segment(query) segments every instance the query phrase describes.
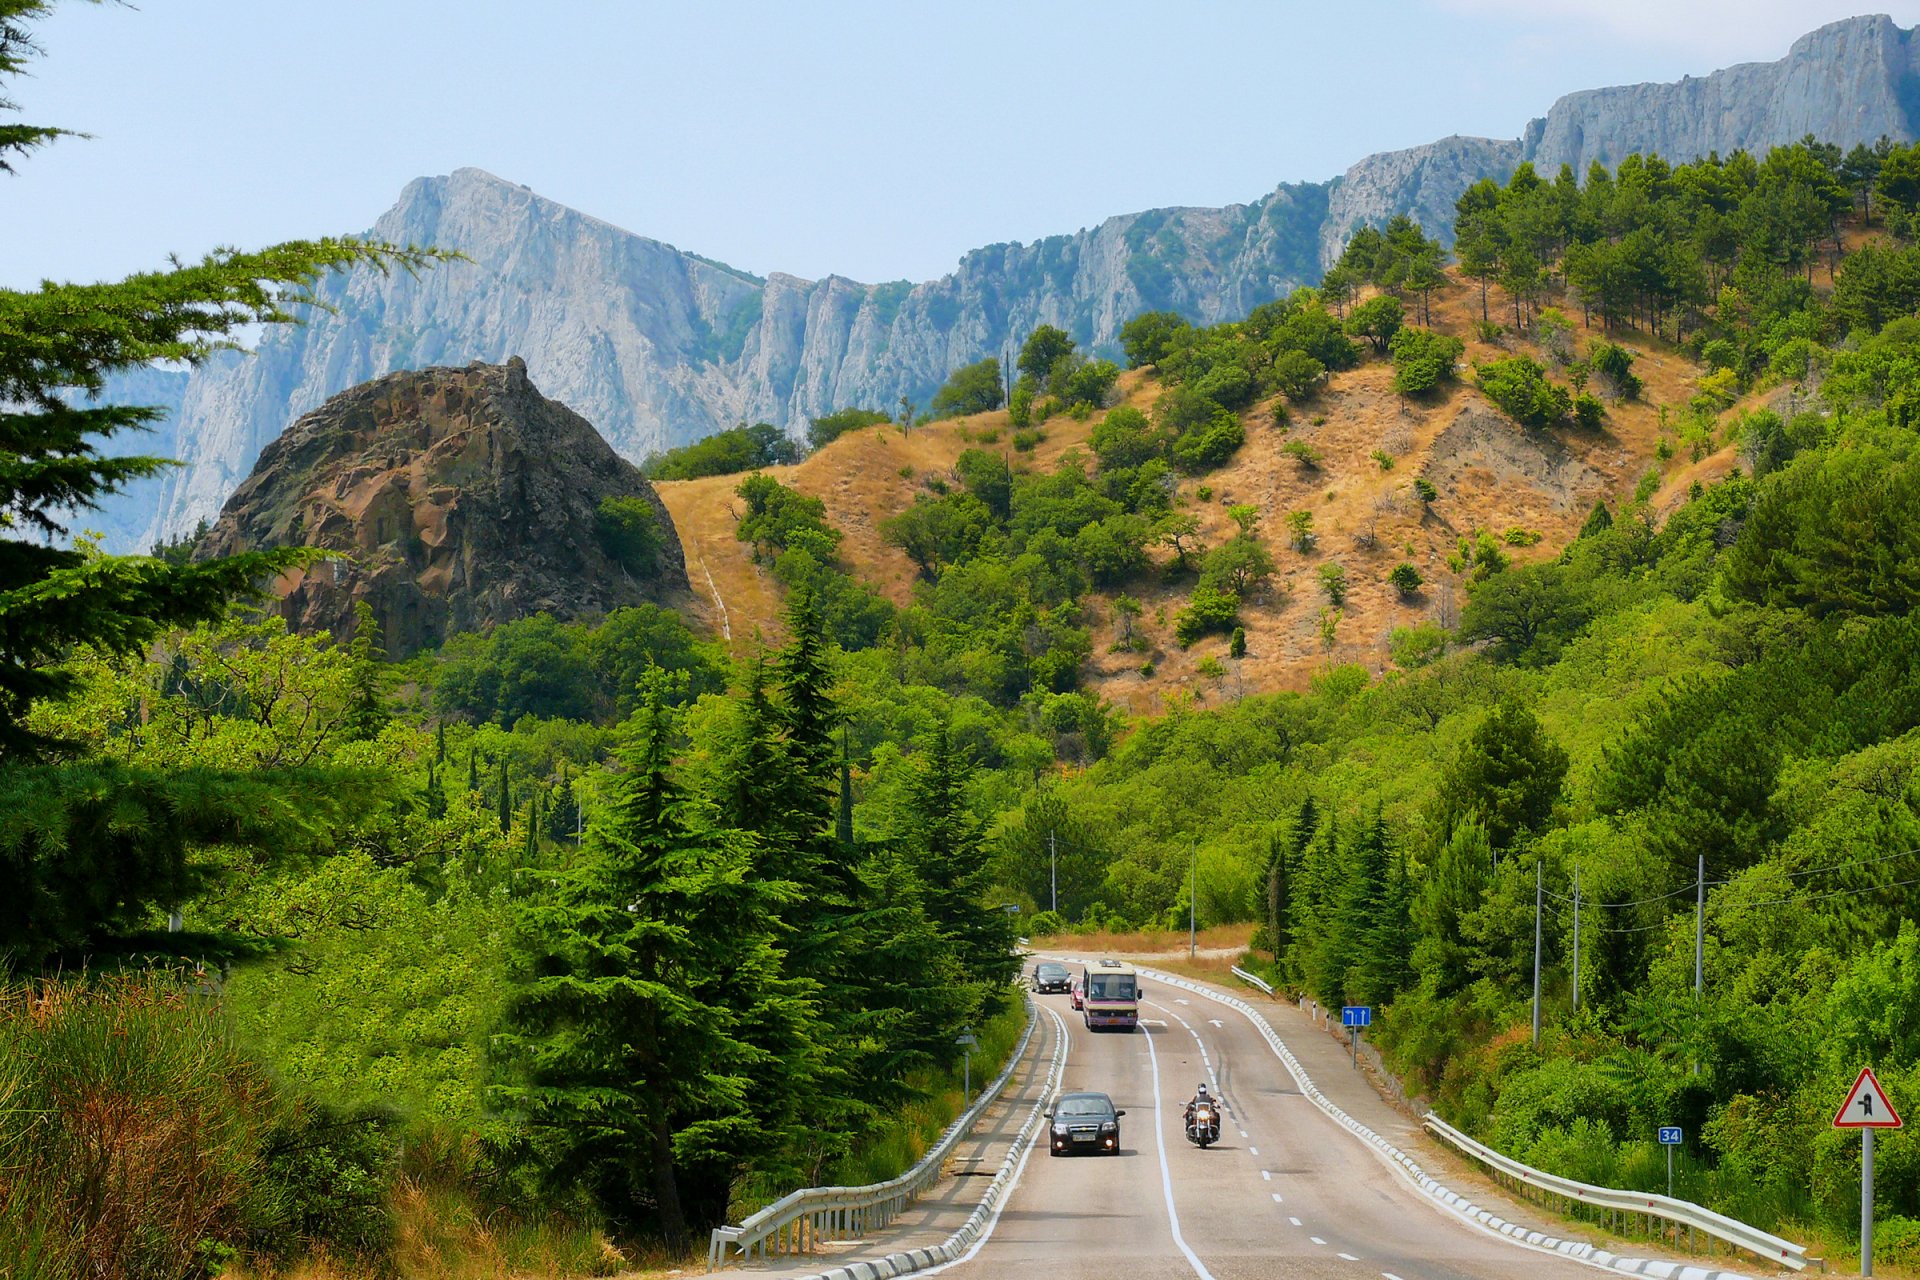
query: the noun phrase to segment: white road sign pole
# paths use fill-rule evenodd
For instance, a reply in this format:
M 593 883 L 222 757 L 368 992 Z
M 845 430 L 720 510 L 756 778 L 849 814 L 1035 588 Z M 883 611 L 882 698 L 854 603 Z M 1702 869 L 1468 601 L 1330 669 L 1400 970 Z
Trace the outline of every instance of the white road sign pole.
M 1874 1128 L 1863 1128 L 1861 1200 L 1861 1276 L 1869 1278 L 1872 1274 L 1873 1173 Z

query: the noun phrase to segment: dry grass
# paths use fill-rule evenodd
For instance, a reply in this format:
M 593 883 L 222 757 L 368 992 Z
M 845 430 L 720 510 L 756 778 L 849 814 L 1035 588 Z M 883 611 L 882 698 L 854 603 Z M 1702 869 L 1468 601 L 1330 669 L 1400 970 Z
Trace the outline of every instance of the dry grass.
M 1106 955 L 1136 957 L 1187 957 L 1189 940 L 1186 931 L 1145 930 L 1122 932 L 1070 932 L 1030 939 L 1032 950 L 1091 955 Z M 1198 932 L 1197 950 L 1211 957 L 1235 959 L 1248 948 L 1255 926 L 1243 923 L 1211 926 Z
M 1106 595 L 1086 598 L 1095 646 L 1087 684 L 1135 714 L 1161 711 L 1173 699 L 1209 704 L 1253 693 L 1303 688 L 1332 663 L 1359 663 L 1376 675 L 1389 667 L 1388 639 L 1395 628 L 1431 621 L 1454 623 L 1466 589 L 1446 564 L 1459 539 L 1485 528 L 1497 536 L 1516 526 L 1542 536 L 1535 546 L 1506 548 L 1515 560 L 1550 559 L 1574 536 L 1596 499 L 1619 508 L 1657 458 L 1663 404 L 1675 418 L 1695 389 L 1699 369 L 1663 342 L 1627 331 L 1611 337 L 1636 351 L 1645 391 L 1636 402 L 1611 404 L 1602 432 L 1556 431 L 1546 441 L 1505 419 L 1466 384 L 1428 403 L 1404 403 L 1391 390 L 1391 367 L 1377 360 L 1335 377 L 1315 400 L 1293 407 L 1291 430 L 1275 429 L 1269 400 L 1246 411 L 1247 443 L 1225 468 L 1181 483 L 1178 502 L 1201 522 L 1203 539 L 1217 544 L 1233 532 L 1226 507 L 1249 502 L 1261 509 L 1261 532 L 1280 566 L 1272 584 L 1244 605 L 1248 655 L 1230 661 L 1225 637 L 1210 637 L 1183 651 L 1173 640 L 1173 618 L 1191 590 L 1191 580 L 1154 576 L 1126 588 L 1146 607 L 1137 626 L 1145 651 L 1111 651 L 1118 632 Z M 879 537 L 880 522 L 911 504 L 930 476 L 948 477 L 960 453 L 973 446 L 1004 450 L 1017 467 L 1051 468 L 1068 449 L 1085 448 L 1092 427 L 1061 416 L 1046 422 L 1044 443 L 1028 455 L 1012 451 L 1006 413 L 996 412 L 901 431 L 885 425 L 848 434 L 796 466 L 768 469 L 783 482 L 821 499 L 846 536 L 842 553 L 857 574 L 900 604 L 912 596 L 913 565 Z M 659 484 L 686 549 L 689 574 L 718 635 L 724 628 L 736 646 L 779 640 L 780 588 L 734 537 L 735 476 Z M 1524 336 L 1483 344 L 1473 332 L 1481 311 L 1478 286 L 1455 282 L 1432 299 L 1432 327 L 1463 339 L 1469 364 L 1517 352 L 1542 355 Z M 1695 464 L 1683 451 L 1668 461 L 1654 510 L 1664 513 L 1683 499 L 1689 483 L 1717 479 L 1735 463 L 1728 446 Z M 1319 567 L 1329 560 L 1341 563 L 1349 586 L 1331 650 L 1322 643 Z M 1296 510 L 1312 511 L 1319 542 L 1306 554 L 1288 547 L 1285 518 Z M 1126 402 L 1149 411 L 1160 387 L 1145 371 L 1134 371 L 1119 384 Z M 1428 586 L 1404 601 L 1385 579 L 1403 559 L 1418 567 Z M 1473 438 L 1454 424 L 1471 408 L 1495 417 L 1504 438 Z M 1290 439 L 1308 440 L 1324 458 L 1309 471 L 1281 451 Z M 1412 498 L 1412 480 L 1430 470 L 1444 484 L 1429 508 Z M 1582 328 L 1574 309 L 1574 348 L 1581 353 L 1600 331 Z M 1494 318 L 1512 316 L 1497 288 L 1490 301 Z M 1227 674 L 1211 677 L 1198 669 L 1209 658 L 1221 660 Z M 1383 471 L 1373 453 L 1383 448 L 1395 461 Z

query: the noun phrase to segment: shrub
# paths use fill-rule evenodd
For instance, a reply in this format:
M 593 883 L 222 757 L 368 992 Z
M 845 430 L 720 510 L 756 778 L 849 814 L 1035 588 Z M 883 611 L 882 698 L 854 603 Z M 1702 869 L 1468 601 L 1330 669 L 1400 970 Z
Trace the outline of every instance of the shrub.
M 1483 394 L 1515 420 L 1525 425 L 1540 427 L 1550 426 L 1566 418 L 1571 409 L 1571 397 L 1567 389 L 1551 382 L 1543 366 L 1529 357 L 1511 356 L 1476 366 L 1476 382 Z
M 1044 438 L 1044 433 L 1035 427 L 1015 431 L 1012 436 L 1012 444 L 1015 450 L 1021 452 L 1031 452 Z
M 1423 504 L 1429 504 L 1437 498 L 1437 489 L 1431 482 L 1424 477 L 1417 477 L 1413 483 L 1413 488 L 1416 495 Z
M 1308 398 L 1317 391 L 1327 376 L 1326 365 L 1304 351 L 1290 350 L 1279 353 L 1273 362 L 1272 371 L 1275 386 L 1288 398 L 1296 401 Z
M 1502 536 L 1502 540 L 1509 545 L 1518 546 L 1530 546 L 1538 544 L 1542 539 L 1542 535 L 1537 532 L 1518 526 L 1508 527 Z
M 1381 449 L 1374 449 L 1370 455 L 1382 472 L 1392 470 L 1396 461 L 1392 455 Z
M 1403 599 L 1408 599 L 1416 595 L 1424 583 L 1423 577 L 1412 563 L 1403 561 L 1394 568 L 1388 576 L 1388 581 Z
M 1219 412 L 1207 426 L 1186 432 L 1176 442 L 1172 451 L 1172 461 L 1177 468 L 1190 474 L 1202 472 L 1225 463 L 1244 442 L 1244 428 L 1236 416 L 1223 410 Z
M 824 447 L 847 432 L 885 423 L 891 420 L 887 413 L 854 407 L 849 407 L 828 415 L 810 420 L 808 431 L 809 444 L 816 450 Z
M 1017 429 L 1027 428 L 1031 423 L 1034 392 L 1031 386 L 1024 380 L 1015 386 L 1008 403 L 1009 419 L 1012 426 Z
M 612 560 L 633 576 L 650 576 L 658 567 L 659 556 L 665 545 L 658 516 L 650 502 L 641 496 L 603 498 L 596 511 L 596 531 L 603 548 Z
M 650 478 L 658 480 L 680 480 L 751 471 L 768 466 L 793 463 L 799 459 L 799 445 L 778 428 L 763 422 L 749 426 L 745 423 L 648 459 L 641 468 Z
M 1244 658 L 1246 653 L 1246 633 L 1244 627 L 1236 626 L 1232 631 L 1229 642 L 1229 657 L 1236 659 Z
M 1573 398 L 1573 414 L 1577 425 L 1586 430 L 1595 431 L 1599 430 L 1603 424 L 1605 413 L 1605 406 L 1597 397 L 1583 391 Z
M 1033 916 L 1028 923 L 1027 931 L 1030 937 L 1047 937 L 1066 932 L 1067 922 L 1059 913 L 1051 910 L 1042 910 Z
M 1464 353 L 1464 345 L 1459 339 L 1422 328 L 1403 328 L 1393 335 L 1389 344 L 1395 369 L 1394 390 L 1401 395 L 1425 395 L 1453 378 L 1456 365 Z
M 1196 667 L 1197 674 L 1211 678 L 1222 678 L 1226 673 L 1226 669 L 1217 656 L 1208 656 L 1200 661 Z
M 1443 657 L 1448 647 L 1449 637 L 1446 629 L 1430 624 L 1422 624 L 1411 627 L 1395 628 L 1390 635 L 1389 651 L 1395 665 L 1404 670 L 1412 670 Z
M 1343 567 L 1337 562 L 1329 562 L 1320 566 L 1317 575 L 1321 586 L 1327 597 L 1330 604 L 1336 607 L 1343 605 L 1346 597 L 1347 583 Z
M 1643 386 L 1641 379 L 1630 371 L 1637 357 L 1631 350 L 1614 343 L 1599 341 L 1591 344 L 1587 362 L 1617 399 L 1632 400 L 1638 398 Z
M 1001 365 L 997 358 L 988 357 L 955 370 L 935 395 L 931 403 L 931 411 L 936 418 L 948 418 L 990 411 L 1001 407 L 1004 396 Z
M 1281 452 L 1296 461 L 1303 470 L 1318 470 L 1323 462 L 1323 453 L 1303 440 L 1289 440 L 1282 448 Z
M 1150 660 L 1142 663 L 1139 668 L 1139 672 L 1142 677 L 1150 679 L 1155 675 L 1156 669 L 1155 663 Z
M 1210 502 L 1214 495 L 1214 491 L 1210 485 L 1203 484 L 1196 487 L 1196 497 L 1202 502 Z
M 1175 619 L 1175 637 L 1181 646 L 1186 647 L 1205 635 L 1230 631 L 1238 622 L 1239 596 L 1235 593 L 1202 585 L 1196 587 L 1187 606 L 1178 612 Z

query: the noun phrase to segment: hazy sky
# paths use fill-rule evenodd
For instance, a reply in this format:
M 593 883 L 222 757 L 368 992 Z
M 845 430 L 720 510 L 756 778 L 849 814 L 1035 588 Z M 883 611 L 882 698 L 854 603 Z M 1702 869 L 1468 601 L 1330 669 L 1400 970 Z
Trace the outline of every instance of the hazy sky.
M 1510 137 L 1568 90 L 1700 74 L 1734 62 L 1777 59 L 1806 29 L 1863 10 L 1845 0 L 1209 0 L 784 2 L 521 0 L 142 0 L 142 8 L 68 3 L 38 32 L 45 55 L 11 92 L 26 120 L 90 132 L 42 151 L 0 181 L 0 286 L 118 275 L 212 247 L 366 229 L 411 178 L 473 164 L 629 229 L 759 273 L 925 279 L 945 272 L 970 247 L 1076 230 L 1114 214 L 1167 204 L 1218 204 L 1256 198 L 1283 180 L 1325 180 L 1365 154 L 1460 133 Z M 1905 26 L 1920 21 L 1920 0 L 1881 7 Z

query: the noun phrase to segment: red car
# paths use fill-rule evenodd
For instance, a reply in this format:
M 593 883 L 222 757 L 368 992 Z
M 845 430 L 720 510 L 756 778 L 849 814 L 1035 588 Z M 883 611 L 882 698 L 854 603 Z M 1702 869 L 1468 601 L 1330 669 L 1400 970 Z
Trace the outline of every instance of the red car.
M 1083 987 L 1084 981 L 1084 975 L 1077 975 L 1074 979 L 1069 993 L 1071 1006 L 1076 1010 L 1081 1010 L 1085 1007 L 1083 1003 L 1084 991 Z

